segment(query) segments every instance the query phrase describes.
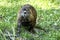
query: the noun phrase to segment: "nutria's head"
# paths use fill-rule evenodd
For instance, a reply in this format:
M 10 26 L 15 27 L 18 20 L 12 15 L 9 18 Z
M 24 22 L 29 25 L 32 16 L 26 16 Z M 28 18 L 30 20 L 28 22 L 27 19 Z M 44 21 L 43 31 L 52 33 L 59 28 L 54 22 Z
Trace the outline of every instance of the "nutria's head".
M 27 7 L 23 7 L 20 12 L 20 15 L 22 19 L 27 21 L 29 19 L 30 13 L 29 8 Z

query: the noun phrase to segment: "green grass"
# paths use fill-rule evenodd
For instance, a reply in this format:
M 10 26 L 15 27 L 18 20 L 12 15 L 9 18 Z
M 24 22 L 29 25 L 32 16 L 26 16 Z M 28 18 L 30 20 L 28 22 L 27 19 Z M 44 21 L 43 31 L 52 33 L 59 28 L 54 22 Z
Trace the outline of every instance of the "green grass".
M 7 34 L 10 35 L 9 33 L 12 33 L 12 35 L 15 35 L 15 29 L 14 28 L 16 27 L 17 21 L 16 22 L 18 12 L 22 5 L 26 4 L 30 4 L 36 9 L 37 13 L 37 19 L 36 26 L 38 26 L 48 31 L 46 32 L 45 32 L 39 29 L 36 29 L 37 34 L 36 32 L 36 34 L 32 34 L 27 31 L 23 31 L 26 29 L 22 30 L 21 35 L 21 39 L 28 40 L 60 40 L 60 0 L 28 0 L 30 1 L 26 0 L 0 0 L 0 40 L 8 40 L 10 39 L 6 37 L 5 34 L 5 30 L 7 30 Z M 14 39 L 14 38 L 13 37 L 13 39 Z

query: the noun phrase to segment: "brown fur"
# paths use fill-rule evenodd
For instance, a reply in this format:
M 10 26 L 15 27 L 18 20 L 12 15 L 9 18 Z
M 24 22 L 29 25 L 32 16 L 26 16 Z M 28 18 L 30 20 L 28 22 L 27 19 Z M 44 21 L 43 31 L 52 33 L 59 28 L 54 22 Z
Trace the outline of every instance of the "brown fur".
M 25 24 L 29 26 L 26 28 L 30 31 L 35 30 L 33 29 L 36 23 L 37 13 L 34 7 L 28 4 L 27 4 L 23 6 L 22 7 L 20 11 L 19 11 L 18 15 L 17 19 L 18 17 L 17 22 L 18 20 L 17 25 L 17 30 L 19 34 L 21 30 L 20 29 L 22 24 L 24 24 L 23 27 Z M 21 16 L 22 13 L 20 13 L 24 10 L 21 10 L 25 8 L 30 10 L 28 10 L 29 12 L 29 17 L 27 14 L 28 18 L 27 17 L 28 21 L 24 22 L 23 21 L 22 23 L 23 19 Z M 24 20 L 25 20 L 25 19 L 24 18 Z

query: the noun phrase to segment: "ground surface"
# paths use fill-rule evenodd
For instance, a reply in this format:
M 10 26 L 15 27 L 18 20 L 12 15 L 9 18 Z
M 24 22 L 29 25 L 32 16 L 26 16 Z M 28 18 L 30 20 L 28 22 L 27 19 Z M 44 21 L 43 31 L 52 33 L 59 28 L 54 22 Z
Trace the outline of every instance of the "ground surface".
M 6 37 L 5 33 L 9 35 L 10 35 L 11 32 L 14 36 L 15 34 L 15 29 L 17 21 L 16 22 L 18 10 L 20 9 L 22 5 L 26 4 L 30 4 L 36 9 L 37 13 L 37 21 L 36 26 L 38 26 L 46 30 L 46 32 L 44 32 L 44 31 L 40 29 L 36 29 L 35 27 L 35 29 L 37 33 L 36 34 L 32 34 L 27 31 L 23 31 L 26 29 L 22 30 L 21 37 L 20 39 L 23 40 L 23 39 L 26 40 L 60 40 L 60 0 L 28 0 L 30 1 L 26 0 L 0 0 L 0 40 L 8 40 L 12 38 L 8 37 L 10 38 Z M 11 39 L 14 40 L 14 38 Z M 5 31 L 6 29 L 6 33 Z

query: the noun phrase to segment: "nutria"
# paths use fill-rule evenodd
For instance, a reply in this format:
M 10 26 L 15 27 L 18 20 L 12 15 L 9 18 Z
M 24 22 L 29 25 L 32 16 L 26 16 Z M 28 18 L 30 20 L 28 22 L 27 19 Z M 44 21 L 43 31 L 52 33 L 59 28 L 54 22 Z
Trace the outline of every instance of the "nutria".
M 17 32 L 20 33 L 21 29 L 20 31 L 21 25 L 25 27 L 26 25 L 28 30 L 28 31 L 32 32 L 30 31 L 34 30 L 34 27 L 36 23 L 37 13 L 34 7 L 28 4 L 26 4 L 23 6 L 22 7 L 19 11 L 18 15 L 17 19 L 18 17 L 17 22 L 18 20 L 17 25 Z

